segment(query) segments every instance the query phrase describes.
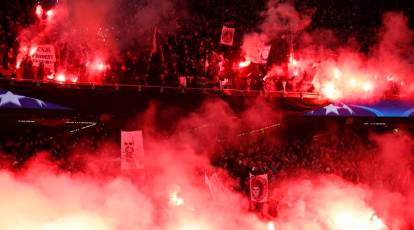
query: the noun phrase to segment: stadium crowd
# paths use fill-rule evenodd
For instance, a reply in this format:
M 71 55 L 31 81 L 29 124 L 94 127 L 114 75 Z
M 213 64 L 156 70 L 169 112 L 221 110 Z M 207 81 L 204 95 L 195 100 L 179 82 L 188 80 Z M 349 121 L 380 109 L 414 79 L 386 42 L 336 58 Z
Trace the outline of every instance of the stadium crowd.
M 267 76 L 272 65 L 287 64 L 289 57 L 289 44 L 286 34 L 280 35 L 280 39 L 276 39 L 278 53 L 272 52 L 267 65 L 252 63 L 243 68 L 239 68 L 239 63 L 245 60 L 241 50 L 242 40 L 242 34 L 252 32 L 261 19 L 260 12 L 265 9 L 265 1 L 247 1 L 239 3 L 232 2 L 220 4 L 213 4 L 208 1 L 200 1 L 193 3 L 191 7 L 194 14 L 183 20 L 178 20 L 180 25 L 177 30 L 172 33 L 159 33 L 154 31 L 152 44 L 148 44 L 144 47 L 136 42 L 122 49 L 117 57 L 110 57 L 105 66 L 100 67 L 101 72 L 97 75 L 92 76 L 86 69 L 89 63 L 85 58 L 68 58 L 78 51 L 70 50 L 68 44 L 63 43 L 55 44 L 57 59 L 54 70 L 46 68 L 43 63 L 35 67 L 32 58 L 29 54 L 18 60 L 19 51 L 22 47 L 17 38 L 21 30 L 36 22 L 37 18 L 32 12 L 37 3 L 29 0 L 13 4 L 8 1 L 2 3 L 5 10 L 0 15 L 0 72 L 1 76 L 35 80 L 51 80 L 53 73 L 56 80 L 57 71 L 68 71 L 76 76 L 76 82 L 98 82 L 124 84 L 159 85 L 169 86 L 229 88 L 247 90 L 280 90 L 285 89 L 307 91 L 314 91 L 313 87 L 308 84 L 312 81 L 310 73 L 304 73 L 300 81 L 302 86 L 294 87 L 298 81 L 286 71 L 277 75 Z M 233 45 L 229 46 L 220 44 L 221 29 L 223 25 L 236 28 Z M 206 6 L 211 11 L 205 12 Z M 249 17 L 239 17 L 242 15 L 249 15 Z
M 107 83 L 139 85 L 228 88 L 246 90 L 263 90 L 268 91 L 281 90 L 318 92 L 318 83 L 313 80 L 317 73 L 317 65 L 302 66 L 303 70 L 293 75 L 288 66 L 295 41 L 291 31 L 280 32 L 277 38 L 272 39 L 272 45 L 266 65 L 251 62 L 246 67 L 239 67 L 240 62 L 246 61 L 241 48 L 244 34 L 256 32 L 258 26 L 264 20 L 263 15 L 267 1 L 229 1 L 218 4 L 210 1 L 189 1 L 187 6 L 193 14 L 173 18 L 177 21 L 177 29 L 172 32 L 160 31 L 155 26 L 153 35 L 147 34 L 146 42 L 133 41 L 121 47 L 118 54 L 109 56 L 107 62 L 99 64 L 99 73 L 90 74 L 87 69 L 90 64 L 86 57 L 73 57 L 75 53 L 88 53 L 88 44 L 81 44 L 74 50 L 73 46 L 61 41 L 55 44 L 56 60 L 54 70 L 48 68 L 42 63 L 35 67 L 31 56 L 27 55 L 19 60 L 18 56 L 21 48 L 18 37 L 21 30 L 38 21 L 34 12 L 36 5 L 40 3 L 51 6 L 53 1 L 35 1 L 28 0 L 15 3 L 7 1 L 1 3 L 4 10 L 0 13 L 0 75 L 4 76 L 48 81 L 53 79 L 60 81 L 58 72 L 65 72 L 72 77 L 66 81 L 86 83 Z M 340 20 L 344 18 L 350 19 L 348 14 L 362 10 L 351 6 L 343 10 L 326 2 L 311 2 L 307 4 L 293 1 L 297 9 L 304 12 L 316 4 L 341 14 L 333 15 L 327 11 L 318 10 L 314 13 L 311 29 L 318 26 L 334 29 L 342 40 L 355 35 L 361 45 L 361 49 L 366 51 L 375 41 L 375 30 L 381 22 L 381 11 L 373 11 L 371 15 L 375 20 L 376 26 L 362 23 L 364 20 L 362 12 L 360 18 L 353 19 L 362 21 Z M 232 46 L 221 44 L 222 26 L 236 28 Z M 139 4 L 128 2 L 128 8 L 135 9 Z M 380 4 L 379 8 L 387 7 Z M 121 28 L 126 25 L 116 25 Z M 275 70 L 275 66 L 282 67 Z
M 304 170 L 318 174 L 334 174 L 356 183 L 365 179 L 358 173 L 361 161 L 375 155 L 377 145 L 368 138 L 370 132 L 366 127 L 357 129 L 352 127 L 342 127 L 341 135 L 333 135 L 327 130 L 314 130 L 310 132 L 297 132 L 297 128 L 290 128 L 283 137 L 279 137 L 274 131 L 253 134 L 240 138 L 236 141 L 218 140 L 215 151 L 211 159 L 213 166 L 225 169 L 235 178 L 239 181 L 239 185 L 234 188 L 238 191 L 249 191 L 249 172 L 255 175 L 268 174 L 271 183 L 291 175 L 292 172 L 300 173 Z M 21 131 L 1 136 L 0 151 L 8 160 L 3 162 L 4 166 L 18 168 L 41 153 L 49 153 L 52 161 L 56 161 L 63 169 L 70 171 L 83 170 L 82 165 L 75 165 L 80 162 L 75 159 L 79 150 L 79 156 L 98 153 L 102 150 L 104 142 L 115 142 L 119 137 L 119 133 L 106 127 L 101 123 L 78 133 L 75 128 L 70 131 L 58 127 L 38 126 L 27 127 Z M 113 153 L 107 156 L 112 157 L 119 163 L 119 153 Z M 64 165 L 71 162 L 70 166 Z

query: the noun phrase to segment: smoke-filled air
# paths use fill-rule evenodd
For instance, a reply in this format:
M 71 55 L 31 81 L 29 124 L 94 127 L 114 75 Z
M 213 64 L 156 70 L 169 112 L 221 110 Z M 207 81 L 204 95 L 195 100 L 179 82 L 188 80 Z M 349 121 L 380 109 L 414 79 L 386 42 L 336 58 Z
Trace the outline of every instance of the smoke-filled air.
M 408 1 L 392 7 L 381 1 L 375 14 L 358 1 L 290 1 L 268 0 L 248 1 L 170 0 L 56 0 L 52 1 L 16 1 L 16 11 L 6 2 L 9 12 L 26 12 L 18 17 L 0 15 L 0 19 L 12 25 L 0 27 L 1 42 L 0 93 L 0 111 L 9 104 L 4 114 L 35 100 L 29 109 L 17 112 L 13 116 L 25 115 L 11 131 L 15 131 L 23 125 L 37 124 L 68 108 L 77 120 L 63 119 L 62 124 L 76 124 L 78 129 L 52 129 L 58 125 L 48 123 L 45 134 L 20 133 L 14 137 L 8 134 L 0 137 L 0 230 L 408 230 L 414 228 L 413 136 L 409 117 L 406 123 L 393 126 L 372 119 L 353 127 L 353 117 L 337 122 L 323 118 L 307 119 L 296 114 L 329 105 L 343 104 L 342 107 L 325 107 L 324 115 L 340 115 L 341 110 L 349 109 L 352 116 L 355 112 L 342 103 L 376 103 L 389 96 L 394 99 L 411 98 L 414 93 L 414 39 L 413 18 L 414 6 Z M 351 21 L 359 15 L 362 19 L 351 24 L 336 22 L 331 14 L 332 4 L 355 5 L 355 12 L 339 19 Z M 293 105 L 303 105 L 307 95 L 312 95 L 319 104 L 289 110 Z M 53 101 L 54 110 L 46 117 L 33 112 L 38 103 L 43 110 L 51 105 Z M 280 107 L 272 99 L 279 97 L 282 104 L 293 98 L 293 93 L 298 93 L 295 103 Z M 176 95 L 162 94 L 174 89 L 182 102 L 166 106 Z M 66 94 L 71 106 L 56 106 Z M 126 108 L 124 112 L 110 113 L 112 105 Z M 94 112 L 105 99 L 108 104 L 103 112 Z M 93 121 L 84 122 L 79 114 L 85 111 Z M 130 106 L 142 99 L 145 109 Z M 32 84 L 37 90 L 27 90 L 22 83 Z M 70 95 L 77 90 L 82 93 L 78 100 Z M 6 88 L 2 82 L 10 79 Z M 124 95 L 135 95 L 130 100 Z M 154 90 L 145 95 L 145 89 Z M 245 100 L 251 94 L 259 95 Z M 87 105 L 86 100 L 96 100 Z

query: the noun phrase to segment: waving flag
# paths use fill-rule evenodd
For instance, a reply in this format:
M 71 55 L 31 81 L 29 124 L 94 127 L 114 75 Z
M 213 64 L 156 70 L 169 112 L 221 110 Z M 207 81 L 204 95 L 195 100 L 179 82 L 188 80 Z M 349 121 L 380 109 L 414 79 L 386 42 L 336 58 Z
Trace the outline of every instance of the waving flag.
M 121 131 L 121 170 L 131 170 L 142 169 L 143 167 L 144 148 L 143 147 L 143 138 L 142 131 Z
M 309 112 L 304 113 L 307 116 L 325 116 L 348 117 L 382 117 L 403 118 L 412 117 L 414 112 L 414 101 L 410 99 L 385 99 L 371 103 L 348 104 L 341 102 L 336 102 L 314 110 Z
M 268 179 L 267 174 L 259 175 L 255 176 L 251 174 L 250 175 L 250 190 L 251 200 L 257 202 L 261 203 L 269 201 L 268 200 Z
M 223 187 L 220 182 L 218 176 L 216 172 L 215 172 L 209 177 L 206 172 L 205 175 L 205 184 L 208 185 L 210 193 L 213 199 L 214 198 L 218 195 L 218 194 L 223 188 Z
M 71 109 L 63 106 L 47 102 L 44 101 L 39 99 L 28 97 L 22 95 L 14 94 L 13 92 L 1 89 L 0 90 L 0 108 L 15 109 L 31 109 L 58 110 L 71 110 Z

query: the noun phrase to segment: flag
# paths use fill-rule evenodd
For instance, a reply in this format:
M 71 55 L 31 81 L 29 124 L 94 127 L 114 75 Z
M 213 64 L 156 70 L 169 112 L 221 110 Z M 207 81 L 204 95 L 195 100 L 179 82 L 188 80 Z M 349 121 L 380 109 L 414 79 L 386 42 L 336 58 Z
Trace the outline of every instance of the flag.
M 150 61 L 154 55 L 157 54 L 159 55 L 159 60 L 162 65 L 164 62 L 164 54 L 159 32 L 158 27 L 155 27 L 153 32 L 152 43 L 152 47 L 150 55 Z
M 187 80 L 186 76 L 180 76 L 179 79 L 179 85 L 182 87 L 186 87 L 187 85 Z
M 224 187 L 221 183 L 216 172 L 215 172 L 209 177 L 206 172 L 205 175 L 205 183 L 209 188 L 210 193 L 213 198 L 217 197 L 218 193 L 220 193 L 224 192 Z
M 158 29 L 156 26 L 153 31 L 152 43 L 152 47 L 151 54 L 152 55 L 158 52 Z
M 29 97 L 22 95 L 16 94 L 10 91 L 2 89 L 0 89 L 0 109 L 24 109 L 47 110 L 71 110 L 73 109 L 69 108 L 56 104 L 45 101 L 35 98 Z
M 259 175 L 255 176 L 251 174 L 250 175 L 250 190 L 251 200 L 253 201 L 262 203 L 263 202 L 267 202 L 269 194 L 268 193 L 268 179 L 267 174 Z
M 233 45 L 235 30 L 235 28 L 227 27 L 228 26 L 223 26 L 221 36 L 220 43 L 224 45 L 231 46 Z
M 267 64 L 271 48 L 270 44 L 269 46 L 264 46 L 261 51 L 260 58 L 260 63 L 258 64 Z
M 251 59 L 253 63 L 265 65 L 267 64 L 271 48 L 270 44 L 269 46 L 262 46 L 257 48 L 254 54 L 250 54 L 253 56 L 249 58 Z
M 206 172 L 205 173 L 205 183 L 208 187 L 211 195 L 214 199 L 214 194 L 210 179 L 209 178 Z
M 143 138 L 142 131 L 121 131 L 121 170 L 129 170 L 142 169 L 143 167 L 144 148 L 143 147 Z

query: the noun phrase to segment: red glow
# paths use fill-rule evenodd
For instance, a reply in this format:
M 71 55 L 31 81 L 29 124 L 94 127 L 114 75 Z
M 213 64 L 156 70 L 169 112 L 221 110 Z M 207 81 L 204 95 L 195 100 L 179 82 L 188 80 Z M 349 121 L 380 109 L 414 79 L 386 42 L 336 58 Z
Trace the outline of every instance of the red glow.
M 294 67 L 296 67 L 298 65 L 298 61 L 294 58 L 294 54 L 292 53 L 291 52 L 289 59 L 289 64 L 293 66 Z
M 275 230 L 275 224 L 271 221 L 269 221 L 267 225 L 267 230 Z
M 375 214 L 371 214 L 364 211 L 368 210 L 338 210 L 339 212 L 335 214 L 333 222 L 334 222 L 334 226 L 338 229 L 356 229 L 379 230 L 383 230 L 387 229 L 386 226 L 381 219 L 378 218 Z
M 99 63 L 98 65 L 97 63 L 97 68 L 99 71 L 103 71 L 105 69 L 105 65 L 103 63 Z
M 22 48 L 21 49 L 23 53 L 27 53 L 28 49 L 28 47 L 26 46 L 22 46 Z
M 358 83 L 355 79 L 351 79 L 349 82 L 349 85 L 354 88 L 355 87 L 357 87 Z
M 246 59 L 245 61 L 239 63 L 239 67 L 240 69 L 243 68 L 247 67 L 251 64 L 251 60 L 250 59 Z
M 372 91 L 374 88 L 373 84 L 370 82 L 365 82 L 362 87 L 363 87 L 363 90 L 367 92 Z
M 179 206 L 183 205 L 184 201 L 181 197 L 178 197 L 177 192 L 173 192 L 169 194 L 169 204 L 175 206 Z
M 325 84 L 322 89 L 322 94 L 327 98 L 333 100 L 338 99 L 340 97 L 340 93 L 336 87 L 334 83 L 330 82 L 329 82 Z
M 16 69 L 19 69 L 21 66 L 21 60 L 18 60 L 16 64 Z
M 340 79 L 342 75 L 342 71 L 338 68 L 336 66 L 333 70 L 333 74 L 336 79 Z
M 51 75 L 47 75 L 47 79 L 51 80 L 55 79 L 54 78 L 53 74 L 49 74 Z
M 66 80 L 66 76 L 62 73 L 58 74 L 56 77 L 56 81 L 61 82 L 65 82 Z
M 46 13 L 46 14 L 48 18 L 49 19 L 54 16 L 55 13 L 54 10 L 48 10 Z
M 36 46 L 34 46 L 30 48 L 30 50 L 29 55 L 32 56 L 36 53 L 38 47 Z
M 101 72 L 106 70 L 110 67 L 109 66 L 101 61 L 96 61 L 91 65 L 88 61 L 85 65 L 85 66 L 90 68 L 91 70 Z

